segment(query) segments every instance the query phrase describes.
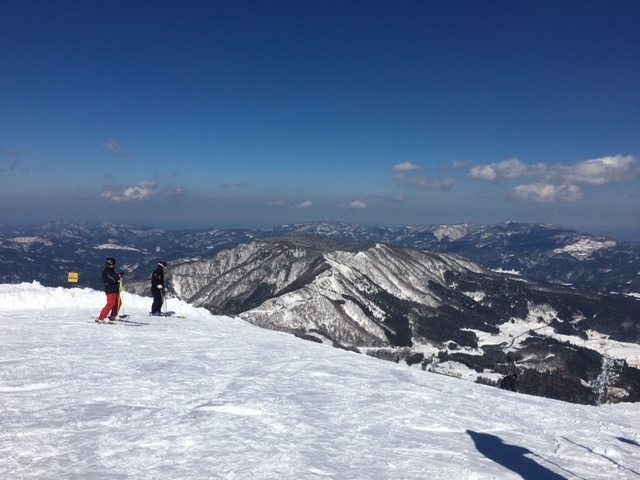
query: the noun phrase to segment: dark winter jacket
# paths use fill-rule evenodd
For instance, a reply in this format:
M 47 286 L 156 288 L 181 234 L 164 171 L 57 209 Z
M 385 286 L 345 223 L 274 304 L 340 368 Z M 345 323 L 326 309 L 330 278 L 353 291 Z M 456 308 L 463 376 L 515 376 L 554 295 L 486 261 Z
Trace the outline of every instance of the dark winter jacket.
M 119 280 L 117 274 L 113 268 L 105 267 L 102 273 L 102 281 L 103 279 L 105 293 L 108 294 L 119 293 Z
M 160 285 L 164 288 L 165 287 L 164 280 L 164 270 L 159 266 L 153 272 L 151 278 L 151 285 L 152 291 L 154 291 L 158 290 L 158 285 Z
M 502 389 L 509 390 L 515 392 L 517 391 L 517 374 L 511 374 L 506 376 L 505 376 L 500 383 L 499 386 Z

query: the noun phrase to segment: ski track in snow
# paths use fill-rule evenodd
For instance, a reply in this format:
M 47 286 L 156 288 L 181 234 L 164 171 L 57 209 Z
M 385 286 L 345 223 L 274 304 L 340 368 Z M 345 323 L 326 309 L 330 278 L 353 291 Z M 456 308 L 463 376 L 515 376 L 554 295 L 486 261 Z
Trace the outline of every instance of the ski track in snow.
M 40 478 L 71 479 L 161 479 L 194 478 L 246 479 L 575 479 L 640 478 L 640 404 L 625 404 L 590 407 L 506 392 L 305 341 L 283 333 L 262 330 L 240 320 L 217 316 L 170 299 L 168 307 L 188 316 L 184 319 L 147 317 L 150 299 L 124 294 L 125 310 L 135 320 L 151 323 L 143 326 L 99 325 L 91 322 L 104 304 L 104 294 L 86 289 L 50 289 L 34 284 L 0 285 L 0 477 L 10 479 Z

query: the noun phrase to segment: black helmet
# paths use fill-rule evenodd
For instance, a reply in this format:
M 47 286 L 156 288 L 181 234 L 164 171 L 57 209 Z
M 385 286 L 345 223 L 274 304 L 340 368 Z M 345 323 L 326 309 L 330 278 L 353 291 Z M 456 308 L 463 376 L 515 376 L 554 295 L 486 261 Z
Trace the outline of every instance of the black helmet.
M 109 257 L 107 258 L 106 259 L 106 265 L 109 266 L 114 266 L 116 264 L 116 260 L 114 258 L 110 257 Z
M 167 267 L 168 266 L 166 262 L 162 261 L 163 262 L 159 262 L 158 265 L 166 269 Z

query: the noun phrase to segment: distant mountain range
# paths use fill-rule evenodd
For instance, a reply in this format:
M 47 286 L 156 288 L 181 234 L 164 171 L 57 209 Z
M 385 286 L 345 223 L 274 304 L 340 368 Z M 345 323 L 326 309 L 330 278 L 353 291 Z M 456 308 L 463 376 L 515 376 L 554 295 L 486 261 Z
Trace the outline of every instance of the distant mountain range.
M 52 222 L 35 227 L 0 227 L 0 282 L 11 283 L 36 280 L 47 286 L 65 285 L 69 271 L 80 273 L 80 285 L 100 288 L 100 273 L 105 257 L 112 256 L 118 259 L 118 268 L 124 270 L 132 280 L 146 279 L 159 260 L 173 263 L 187 259 L 206 259 L 220 251 L 248 242 L 293 233 L 303 233 L 332 240 L 338 243 L 385 244 L 461 255 L 489 269 L 515 272 L 531 279 L 565 284 L 600 292 L 640 293 L 640 243 L 621 242 L 611 238 L 585 234 L 554 225 L 507 222 L 493 225 L 460 224 L 391 228 L 324 222 L 288 225 L 266 229 L 248 229 L 170 230 L 103 223 L 78 223 Z
M 124 225 L 51 223 L 35 228 L 3 229 L 0 234 L 1 282 L 7 283 L 37 280 L 44 285 L 65 285 L 68 271 L 80 272 L 81 285 L 100 288 L 99 275 L 107 255 L 118 259 L 118 269 L 126 272 L 127 290 L 148 295 L 148 276 L 160 259 L 169 262 L 168 281 L 171 294 L 218 314 L 235 315 L 262 327 L 289 332 L 306 339 L 462 377 L 493 385 L 504 375 L 518 373 L 518 391 L 592 405 L 604 401 L 640 401 L 640 369 L 614 354 L 621 346 L 640 343 L 640 245 L 584 234 L 550 225 L 507 223 L 487 226 L 466 225 L 389 228 L 357 226 L 339 223 L 311 223 L 260 230 L 183 230 L 141 229 Z

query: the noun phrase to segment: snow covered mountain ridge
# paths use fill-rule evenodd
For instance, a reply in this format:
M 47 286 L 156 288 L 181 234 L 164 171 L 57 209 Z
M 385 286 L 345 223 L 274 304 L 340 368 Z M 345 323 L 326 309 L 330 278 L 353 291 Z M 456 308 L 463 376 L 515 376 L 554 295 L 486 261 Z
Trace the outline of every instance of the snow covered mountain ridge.
M 597 294 L 490 271 L 460 256 L 384 245 L 344 245 L 306 235 L 295 234 L 248 243 L 220 252 L 210 259 L 173 264 L 168 276 L 169 288 L 178 298 L 217 314 L 234 315 L 261 327 L 292 333 L 300 337 L 432 370 L 449 372 L 473 381 L 495 384 L 502 376 L 513 373 L 521 374 L 517 391 L 580 403 L 596 403 L 600 401 L 640 401 L 640 300 L 619 295 Z M 603 366 L 614 350 L 619 354 L 615 379 L 603 397 L 594 386 L 603 373 Z M 146 281 L 128 287 L 143 294 L 149 289 Z
M 578 405 L 504 391 L 300 340 L 285 334 L 260 329 L 238 319 L 214 315 L 171 298 L 169 308 L 188 317 L 184 319 L 147 317 L 150 299 L 124 293 L 124 310 L 141 326 L 97 325 L 92 320 L 104 303 L 104 293 L 84 288 L 47 288 L 36 283 L 0 285 L 0 423 L 0 477 L 9 479 L 108 478 L 155 480 L 186 478 L 320 480 L 384 479 L 388 480 L 531 479 L 640 479 L 640 403 L 598 406 Z

